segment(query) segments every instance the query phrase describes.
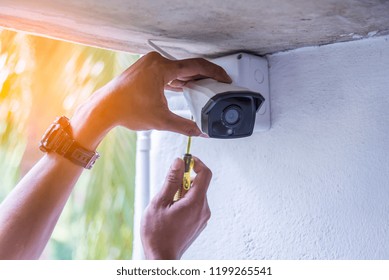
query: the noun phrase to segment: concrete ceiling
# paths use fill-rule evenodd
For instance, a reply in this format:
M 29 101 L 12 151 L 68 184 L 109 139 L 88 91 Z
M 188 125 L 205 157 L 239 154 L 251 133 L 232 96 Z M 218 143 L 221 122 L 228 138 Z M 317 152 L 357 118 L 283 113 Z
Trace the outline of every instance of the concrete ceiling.
M 150 50 L 145 42 L 150 39 L 177 57 L 200 56 L 213 56 L 243 50 L 263 55 L 305 46 L 319 45 L 389 34 L 389 1 L 385 0 L 293 0 L 243 0 L 239 1 L 227 0 L 168 0 L 164 1 L 148 0 L 0 0 L 0 26 L 4 27 L 101 47 L 137 53 L 144 53 Z

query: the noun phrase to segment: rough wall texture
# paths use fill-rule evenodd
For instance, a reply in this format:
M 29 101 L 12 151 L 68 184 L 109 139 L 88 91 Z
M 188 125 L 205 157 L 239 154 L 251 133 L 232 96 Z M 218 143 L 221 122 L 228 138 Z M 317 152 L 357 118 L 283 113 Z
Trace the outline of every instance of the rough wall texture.
M 212 212 L 212 217 L 206 229 L 183 257 L 189 259 L 389 259 L 389 160 L 389 36 L 320 47 L 311 47 L 269 56 L 272 116 L 272 130 L 245 139 L 228 141 L 224 140 L 197 139 L 193 140 L 193 153 L 202 159 L 213 171 L 214 176 L 209 192 L 209 201 Z M 158 132 L 153 134 L 152 153 L 152 185 L 158 189 L 173 158 L 183 153 L 186 139 L 173 133 Z
M 378 35 L 389 34 L 389 1 L 381 0 L 312 0 L 247 0 L 243 1 L 229 0 L 167 0 L 163 1 L 147 0 L 33 0 L 0 0 L 0 26 L 37 33 L 67 40 L 109 48 L 138 53 L 145 53 L 151 49 L 145 44 L 148 39 L 152 39 L 177 57 L 197 56 L 217 56 L 221 54 L 243 50 L 263 55 L 305 46 L 320 45 Z

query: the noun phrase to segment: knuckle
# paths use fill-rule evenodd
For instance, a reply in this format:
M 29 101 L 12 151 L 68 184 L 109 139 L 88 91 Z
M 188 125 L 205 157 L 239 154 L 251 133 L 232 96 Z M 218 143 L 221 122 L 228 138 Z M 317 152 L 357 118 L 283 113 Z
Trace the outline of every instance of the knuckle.
M 162 57 L 158 52 L 154 51 L 150 52 L 145 56 L 145 59 L 152 60 L 154 60 L 162 58 Z
M 173 61 L 175 62 L 174 64 L 177 70 L 179 71 L 185 68 L 185 63 L 181 60 L 177 60 L 179 61 Z
M 177 185 L 181 183 L 181 180 L 180 179 L 174 171 L 173 172 L 169 172 L 169 174 L 168 174 L 166 179 L 168 183 L 175 185 Z
M 158 213 L 159 204 L 159 202 L 156 196 L 149 204 L 145 210 L 144 217 L 146 220 L 153 216 L 157 211 Z
M 192 200 L 190 203 L 186 204 L 187 207 L 193 210 L 197 210 L 196 211 L 198 214 L 201 213 L 201 210 L 203 206 L 201 202 L 197 200 Z
M 198 58 L 197 60 L 196 58 L 196 63 L 198 67 L 204 68 L 205 67 L 209 64 L 209 61 L 203 58 Z
M 163 67 L 165 58 L 160 54 L 157 52 L 154 51 L 147 54 L 142 58 L 145 66 L 148 67 L 150 67 L 150 69 L 160 69 L 160 67 Z M 153 74 L 157 75 L 157 72 Z
M 159 211 L 159 209 L 163 208 L 163 206 L 169 204 L 171 201 L 161 193 L 160 193 L 155 196 L 155 197 L 151 202 L 149 206 L 152 212 L 155 213 Z
M 185 132 L 186 134 L 191 136 L 192 135 L 196 135 L 198 132 L 197 126 L 193 123 L 194 124 L 189 125 L 186 127 L 185 128 Z
M 155 211 L 159 206 L 161 200 L 160 195 L 156 195 L 151 201 L 148 207 L 149 211 Z
M 205 166 L 203 171 L 206 176 L 211 179 L 213 175 L 212 171 L 206 166 Z
M 198 58 L 198 63 L 202 64 L 206 64 L 210 62 L 209 61 L 203 58 Z
M 168 205 L 172 202 L 171 199 L 170 199 L 166 197 L 161 197 L 160 200 L 159 204 L 162 206 L 167 205 Z
M 211 212 L 209 208 L 207 208 L 205 212 L 205 216 L 204 214 L 205 218 L 206 219 L 204 220 L 209 221 L 211 217 Z

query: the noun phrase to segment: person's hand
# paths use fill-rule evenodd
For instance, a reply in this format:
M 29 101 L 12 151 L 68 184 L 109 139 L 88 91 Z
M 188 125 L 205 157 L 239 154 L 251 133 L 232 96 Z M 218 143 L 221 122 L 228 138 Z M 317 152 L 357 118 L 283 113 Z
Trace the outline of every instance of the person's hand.
M 141 236 L 146 259 L 180 259 L 182 255 L 186 250 L 200 234 L 206 226 L 211 214 L 208 204 L 206 194 L 212 175 L 211 171 L 198 159 L 194 157 L 194 170 L 196 174 L 190 189 L 180 200 L 173 202 L 174 196 L 178 188 L 182 186 L 182 182 L 184 171 L 184 164 L 183 160 L 177 158 L 173 163 L 169 171 L 164 184 L 160 192 L 156 195 L 147 208 L 142 221 L 141 232 Z
M 203 77 L 210 77 L 222 82 L 231 82 L 230 78 L 222 68 L 204 59 L 190 59 L 173 61 L 165 58 L 156 52 L 152 52 L 143 57 L 116 79 L 111 82 L 109 86 L 113 92 L 109 97 L 110 101 L 107 112 L 111 112 L 111 118 L 113 118 L 115 123 L 125 126 L 133 130 L 144 130 L 153 129 L 174 131 L 185 135 L 198 136 L 201 132 L 194 122 L 178 116 L 169 111 L 164 92 L 164 87 L 178 89 L 185 85 L 186 81 Z
M 204 59 L 198 58 L 172 61 L 155 52 L 151 52 L 140 59 L 119 76 L 100 89 L 83 105 L 77 110 L 72 120 L 72 126 L 80 126 L 80 123 L 88 122 L 88 127 L 86 132 L 85 125 L 81 125 L 82 128 L 75 127 L 75 135 L 86 147 L 95 148 L 99 142 L 109 130 L 116 126 L 124 126 L 132 130 L 147 130 L 152 129 L 172 131 L 186 135 L 197 136 L 201 135 L 201 131 L 194 122 L 176 115 L 170 111 L 164 93 L 164 88 L 179 90 L 190 80 L 209 77 L 222 82 L 230 83 L 231 79 L 222 68 Z M 84 121 L 88 118 L 92 120 Z

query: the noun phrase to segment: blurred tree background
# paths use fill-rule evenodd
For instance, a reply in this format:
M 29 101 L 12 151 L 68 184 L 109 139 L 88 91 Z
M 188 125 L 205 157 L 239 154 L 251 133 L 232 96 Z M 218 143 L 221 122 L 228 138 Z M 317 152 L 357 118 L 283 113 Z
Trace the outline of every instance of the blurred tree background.
M 46 129 L 56 116 L 64 115 L 71 116 L 76 107 L 98 88 L 105 84 L 137 60 L 139 56 L 84 46 L 0 29 L 0 202 L 8 194 L 21 178 L 42 155 L 38 148 L 38 142 Z M 115 128 L 101 143 L 98 150 L 102 157 L 97 162 L 93 169 L 84 173 L 77 184 L 66 206 L 42 258 L 57 259 L 131 259 L 132 252 L 135 168 L 135 156 L 136 134 L 123 128 Z

